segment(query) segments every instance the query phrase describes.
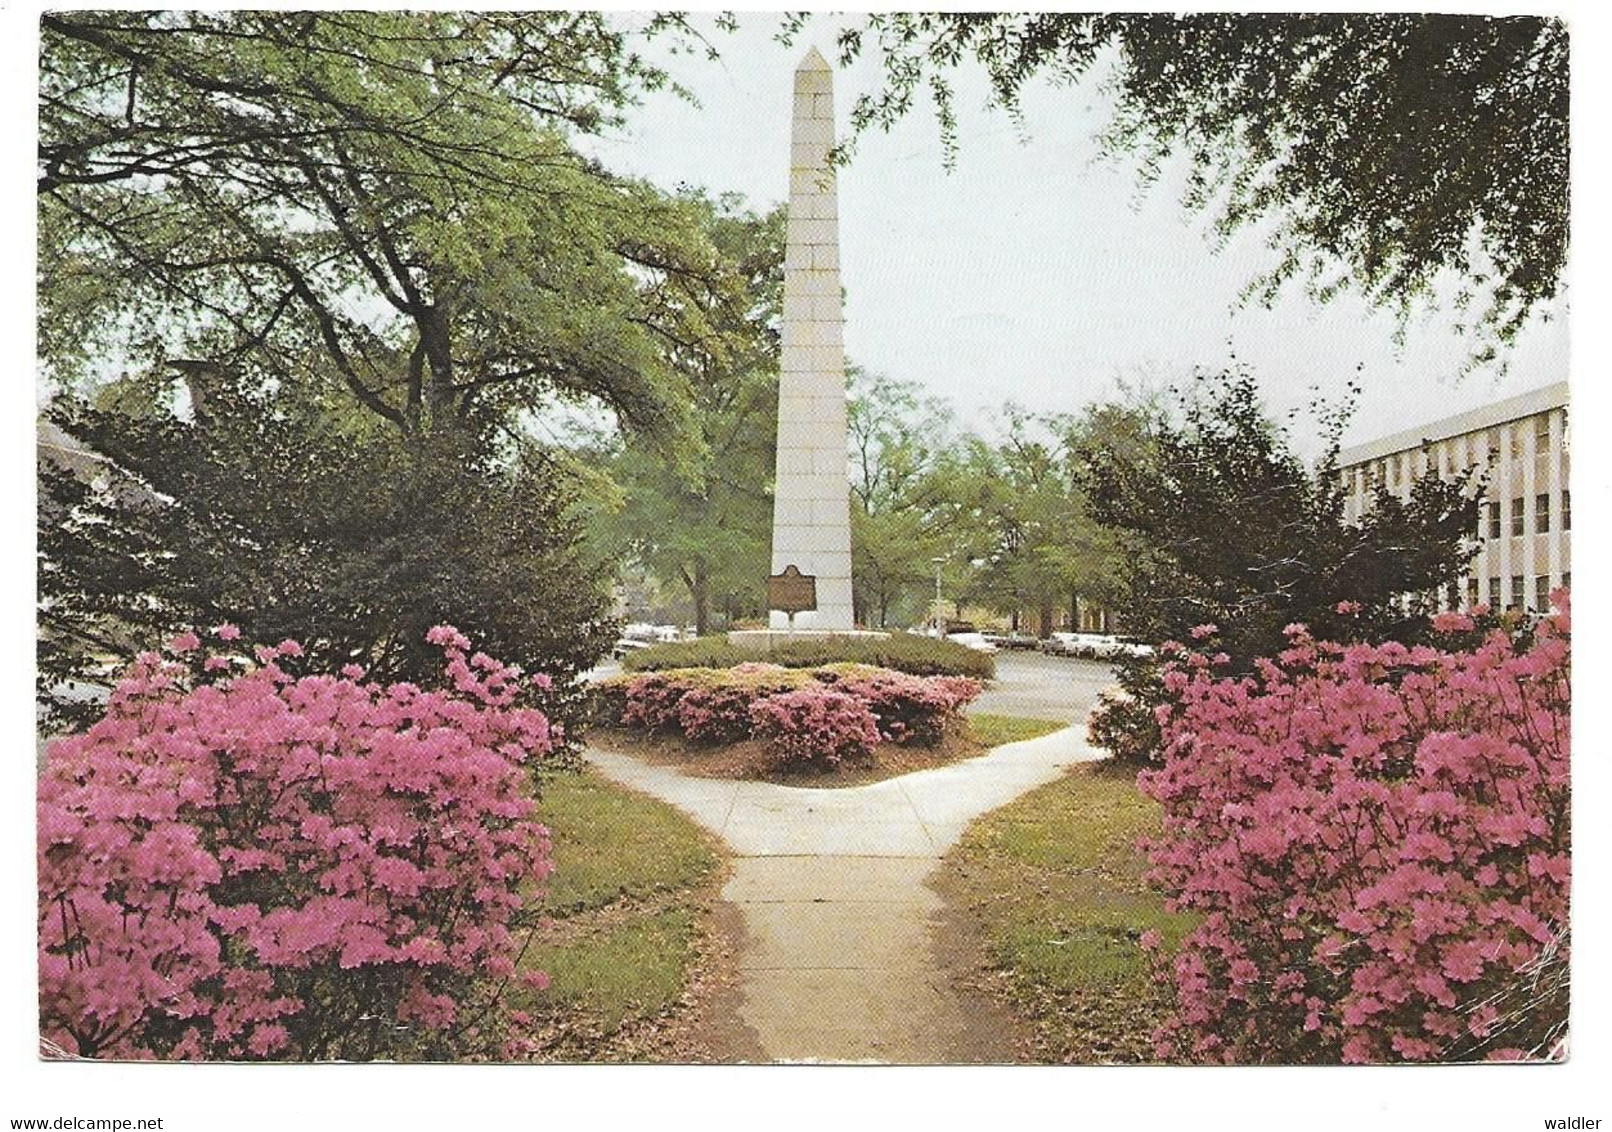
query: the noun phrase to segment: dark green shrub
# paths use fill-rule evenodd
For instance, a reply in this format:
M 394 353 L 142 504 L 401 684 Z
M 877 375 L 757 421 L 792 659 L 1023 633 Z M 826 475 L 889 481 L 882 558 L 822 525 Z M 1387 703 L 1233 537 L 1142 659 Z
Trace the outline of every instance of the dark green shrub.
M 622 661 L 625 671 L 646 672 L 678 668 L 727 668 L 760 661 L 792 668 L 811 668 L 838 662 L 866 664 L 922 676 L 944 675 L 991 679 L 996 674 L 993 656 L 953 642 L 907 633 L 894 633 L 887 637 L 832 637 L 788 642 L 765 652 L 735 646 L 720 636 L 654 646 L 631 653 Z

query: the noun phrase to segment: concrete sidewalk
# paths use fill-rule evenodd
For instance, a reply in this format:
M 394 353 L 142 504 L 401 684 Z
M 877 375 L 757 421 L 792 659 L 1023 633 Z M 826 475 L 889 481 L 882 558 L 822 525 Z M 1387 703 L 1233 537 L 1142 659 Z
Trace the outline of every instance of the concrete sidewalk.
M 589 751 L 589 760 L 611 779 L 670 803 L 725 840 L 737 856 L 732 876 L 721 895 L 740 910 L 745 933 L 739 952 L 741 1020 L 755 1032 L 768 1059 L 929 1063 L 1006 1059 L 1011 1051 L 982 1048 L 935 958 L 930 920 L 943 905 L 924 881 L 973 819 L 1056 777 L 1074 763 L 1102 758 L 1073 727 L 1038 738 L 1003 746 L 974 759 L 854 788 L 820 789 L 698 778 L 613 753 Z

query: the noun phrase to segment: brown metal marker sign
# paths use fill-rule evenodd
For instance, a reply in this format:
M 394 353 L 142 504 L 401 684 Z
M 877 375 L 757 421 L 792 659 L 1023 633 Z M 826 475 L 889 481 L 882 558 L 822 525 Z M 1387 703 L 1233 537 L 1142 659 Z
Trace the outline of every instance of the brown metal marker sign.
M 768 608 L 772 610 L 782 611 L 792 615 L 804 611 L 814 611 L 817 607 L 815 575 L 803 575 L 794 564 L 788 564 L 782 573 L 767 577 Z

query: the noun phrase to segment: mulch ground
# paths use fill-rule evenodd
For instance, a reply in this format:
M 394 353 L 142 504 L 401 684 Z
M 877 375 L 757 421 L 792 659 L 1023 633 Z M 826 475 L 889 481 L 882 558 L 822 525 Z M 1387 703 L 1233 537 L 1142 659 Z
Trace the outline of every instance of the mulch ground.
M 988 748 L 964 732 L 952 732 L 934 747 L 904 746 L 884 742 L 875 749 L 870 762 L 860 763 L 843 762 L 834 767 L 784 766 L 763 741 L 751 740 L 729 745 L 703 745 L 690 742 L 679 736 L 647 736 L 640 732 L 597 727 L 588 733 L 588 743 L 609 751 L 629 755 L 649 763 L 673 767 L 689 775 L 719 779 L 739 779 L 805 787 L 834 788 L 860 786 L 920 770 L 946 765 L 984 754 Z

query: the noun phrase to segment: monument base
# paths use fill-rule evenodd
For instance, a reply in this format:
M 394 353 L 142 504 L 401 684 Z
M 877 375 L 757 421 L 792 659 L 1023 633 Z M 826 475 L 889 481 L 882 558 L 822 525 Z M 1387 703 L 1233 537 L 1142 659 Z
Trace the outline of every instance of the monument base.
M 876 639 L 890 637 L 889 632 L 866 630 L 847 630 L 802 628 L 793 630 L 782 629 L 734 630 L 727 634 L 728 641 L 737 647 L 762 653 L 770 652 L 792 641 L 820 641 L 832 638 Z

